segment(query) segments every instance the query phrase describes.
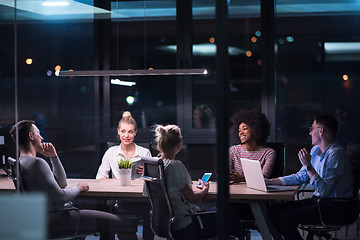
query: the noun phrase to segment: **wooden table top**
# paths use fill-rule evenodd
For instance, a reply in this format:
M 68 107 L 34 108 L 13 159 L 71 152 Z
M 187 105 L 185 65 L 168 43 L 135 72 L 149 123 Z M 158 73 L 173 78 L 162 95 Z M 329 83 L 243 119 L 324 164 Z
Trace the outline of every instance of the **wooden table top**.
M 90 188 L 88 192 L 81 192 L 79 196 L 87 197 L 120 198 L 124 197 L 129 198 L 143 198 L 143 180 L 140 179 L 132 180 L 130 186 L 120 186 L 119 179 L 102 179 L 98 180 L 94 179 L 68 179 L 68 188 L 77 185 L 80 181 L 84 181 L 88 183 Z M 283 200 L 293 200 L 293 191 L 272 192 L 270 193 L 260 191 L 248 188 L 244 182 L 239 184 L 233 184 L 229 186 L 230 199 L 235 200 Z M 0 179 L 0 192 L 14 192 L 15 188 L 11 179 L 2 176 Z M 216 199 L 217 195 L 217 182 L 210 182 L 210 189 L 207 198 L 210 199 Z M 194 186 L 196 186 L 197 181 L 194 181 Z M 294 190 L 297 188 L 294 185 Z

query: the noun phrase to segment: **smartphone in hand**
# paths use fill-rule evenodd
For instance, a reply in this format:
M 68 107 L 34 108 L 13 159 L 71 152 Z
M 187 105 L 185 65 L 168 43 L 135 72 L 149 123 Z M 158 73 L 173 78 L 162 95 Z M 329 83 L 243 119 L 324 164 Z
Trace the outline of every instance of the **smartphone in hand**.
M 209 180 L 212 174 L 213 173 L 204 173 L 204 174 L 201 180 L 205 183 Z M 200 181 L 197 187 L 201 189 L 203 187 L 201 183 Z

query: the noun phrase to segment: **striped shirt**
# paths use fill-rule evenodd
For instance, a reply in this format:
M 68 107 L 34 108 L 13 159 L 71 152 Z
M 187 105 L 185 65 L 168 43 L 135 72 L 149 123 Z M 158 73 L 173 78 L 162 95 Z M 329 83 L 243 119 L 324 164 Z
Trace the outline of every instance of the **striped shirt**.
M 247 158 L 252 160 L 256 160 L 260 161 L 263 172 L 263 174 L 265 178 L 269 178 L 272 172 L 273 167 L 276 159 L 276 152 L 271 148 L 265 147 L 261 147 L 259 150 L 255 151 L 247 151 L 240 143 L 239 145 L 235 145 L 229 148 L 229 169 L 233 169 L 237 172 L 242 176 L 244 176 L 244 175 L 241 163 L 240 158 Z

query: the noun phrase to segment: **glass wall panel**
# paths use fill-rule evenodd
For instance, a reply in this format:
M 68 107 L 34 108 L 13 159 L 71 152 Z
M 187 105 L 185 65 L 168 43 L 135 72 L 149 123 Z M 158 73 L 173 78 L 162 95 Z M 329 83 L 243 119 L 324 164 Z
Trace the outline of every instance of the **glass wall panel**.
M 192 45 L 191 68 L 208 68 L 209 75 L 187 77 L 161 76 L 124 77 L 117 79 L 136 82 L 136 86 L 128 87 L 111 84 L 111 78 L 81 77 L 56 77 L 54 73 L 57 65 L 66 70 L 121 69 L 174 69 L 179 65 L 176 47 L 182 35 L 177 31 L 176 12 L 176 1 L 120 1 L 108 2 L 108 9 L 93 6 L 93 1 L 73 1 L 69 8 L 61 13 L 43 6 L 41 0 L 28 3 L 24 1 L 18 1 L 16 40 L 15 33 L 13 1 L 1 3 L 0 48 L 1 65 L 0 70 L 0 130 L 11 155 L 15 155 L 14 144 L 8 134 L 9 129 L 15 122 L 15 58 L 17 66 L 19 119 L 36 119 L 45 139 L 54 142 L 70 176 L 94 177 L 107 143 L 116 139 L 116 126 L 123 111 L 130 110 L 138 123 L 139 133 L 136 140 L 149 143 L 153 138 L 149 127 L 156 123 L 175 123 L 182 126 L 185 144 L 191 144 L 196 147 L 183 155 L 189 161 L 200 152 L 210 152 L 206 169 L 213 169 L 215 140 L 215 120 L 217 96 L 215 85 L 216 68 L 215 51 L 216 36 L 215 1 L 193 0 L 192 13 Z M 279 1 L 276 5 L 276 41 L 277 45 L 276 90 L 276 122 L 270 124 L 276 128 L 276 140 L 287 143 L 288 160 L 297 164 L 296 153 L 301 146 L 311 147 L 306 127 L 311 124 L 313 114 L 320 112 L 338 114 L 343 117 L 341 126 L 352 131 L 345 132 L 346 141 L 359 141 L 359 113 L 356 105 L 359 101 L 358 45 L 360 32 L 357 26 L 360 16 L 356 3 L 352 1 L 318 1 L 316 8 L 308 1 Z M 261 50 L 260 1 L 231 0 L 229 4 L 229 117 L 240 108 L 261 108 L 262 91 L 261 74 Z M 200 127 L 197 110 L 198 105 L 205 113 L 205 124 Z M 134 101 L 131 105 L 125 100 L 130 95 Z M 102 42 L 98 39 L 108 35 L 109 40 Z M 103 23 L 109 28 L 97 27 Z M 205 53 L 198 49 L 208 49 Z M 197 149 L 202 144 L 207 145 Z M 90 9 L 87 13 L 81 12 Z M 25 61 L 31 59 L 31 63 Z
M 144 6 L 140 4 L 138 10 L 138 17 L 133 19 L 128 19 L 125 21 L 121 18 L 113 19 L 112 26 L 111 69 L 119 69 L 123 70 L 130 69 L 176 69 L 176 20 L 170 20 L 154 21 L 145 14 L 151 14 L 151 12 L 146 12 L 147 8 L 152 8 L 153 4 L 150 2 Z M 177 119 L 176 106 L 176 76 L 137 76 L 133 77 L 120 77 L 115 79 L 135 82 L 134 86 L 127 87 L 111 84 L 111 126 L 116 127 L 124 111 L 130 111 L 138 124 L 138 128 L 148 128 L 152 126 L 156 123 L 176 123 Z M 126 99 L 129 96 L 134 98 L 134 102 L 130 104 Z M 158 7 L 163 7 L 161 3 Z
M 5 17 L 1 20 L 0 29 L 0 168 L 4 167 L 6 163 L 6 160 L 9 155 L 14 156 L 15 151 L 15 146 L 9 134 L 10 128 L 14 122 L 15 116 L 15 101 L 14 78 L 15 73 L 14 66 L 15 66 L 14 49 L 15 44 L 14 41 L 14 24 L 10 24 L 14 22 L 14 16 L 13 12 L 8 12 L 7 14 L 3 13 L 1 14 Z
M 118 123 L 121 118 L 124 111 L 130 111 L 135 120 L 136 120 L 138 129 L 143 129 L 150 128 L 156 124 L 165 124 L 170 123 L 175 124 L 177 120 L 176 107 L 176 77 L 172 76 L 141 76 L 143 77 L 121 78 L 123 80 L 127 80 L 135 82 L 135 86 L 130 87 L 114 85 L 111 86 L 111 126 L 116 128 Z
M 260 17 L 260 1 L 245 2 L 243 1 L 230 1 L 229 6 L 229 69 L 230 73 L 229 78 L 229 102 L 230 116 L 241 108 L 261 108 L 261 50 L 260 46 L 261 40 Z M 204 67 L 208 68 L 210 73 L 216 72 L 216 61 L 215 59 L 216 49 L 215 45 L 216 41 L 215 5 L 212 5 L 213 13 L 207 15 L 205 19 L 194 20 L 194 48 L 193 64 L 195 68 L 200 68 Z M 212 110 L 213 116 L 215 116 L 216 97 L 215 80 L 215 74 L 210 74 L 207 78 L 200 81 L 193 81 L 192 88 L 192 102 L 193 112 L 199 106 L 205 105 Z M 195 51 L 201 47 L 208 50 L 205 52 Z M 197 116 L 193 113 L 193 119 Z M 215 125 L 211 124 L 212 128 Z
M 54 8 L 50 9 L 42 5 L 42 1 L 33 1 L 30 5 L 25 1 L 17 1 L 16 23 L 14 15 L 14 2 L 7 1 L 0 4 L 2 23 L 0 27 L 1 54 L 1 79 L 0 83 L 1 113 L 0 128 L 7 141 L 10 137 L 8 131 L 15 122 L 15 70 L 14 65 L 16 60 L 17 70 L 16 74 L 17 84 L 18 120 L 29 119 L 35 120 L 44 140 L 52 142 L 55 146 L 69 177 L 94 177 L 94 137 L 93 133 L 94 127 L 94 83 L 92 78 L 60 78 L 55 75 L 55 68 L 81 70 L 94 68 L 93 14 L 87 14 L 85 18 L 70 11 L 84 6 L 78 2 L 72 9 L 64 10 L 63 15 L 55 14 Z M 15 143 L 10 140 L 5 143 L 8 144 L 8 155 L 16 157 Z M 10 14 L 14 17 L 9 19 Z
M 35 119 L 45 141 L 50 141 L 54 144 L 69 175 L 78 177 L 91 176 L 94 171 L 92 164 L 94 147 L 94 138 L 93 134 L 94 124 L 94 88 L 93 77 L 60 78 L 54 75 L 56 66 L 66 69 L 82 70 L 93 68 L 94 61 L 93 46 L 93 27 L 92 20 L 88 23 L 80 22 L 60 22 L 55 23 L 41 22 L 19 22 L 18 27 L 18 62 L 19 66 L 18 83 L 19 119 Z M 32 58 L 33 62 L 30 66 L 24 61 L 28 58 Z M 78 160 L 86 158 L 86 162 Z
M 320 1 L 317 11 L 309 4 L 304 3 L 301 8 L 293 5 L 296 1 L 289 1 L 285 4 L 277 3 L 277 43 L 278 47 L 276 93 L 276 116 L 277 136 L 278 140 L 286 142 L 288 147 L 289 173 L 298 170 L 299 164 L 297 153 L 301 147 L 311 148 L 311 142 L 307 127 L 311 125 L 315 114 L 320 113 L 337 114 L 340 125 L 338 139 L 345 148 L 348 142 L 358 142 L 360 137 L 359 130 L 359 113 L 357 105 L 360 101 L 358 93 L 360 89 L 359 80 L 359 68 L 357 67 L 359 59 L 359 38 L 360 30 L 357 23 L 360 19 L 360 13 L 352 1 L 346 1 L 348 5 L 344 8 L 343 2 L 334 1 L 330 3 Z M 286 7 L 292 6 L 293 12 L 285 11 Z M 326 14 L 319 14 L 319 11 L 326 11 Z
M 194 1 L 193 6 L 193 57 L 192 62 L 194 68 L 205 68 L 209 70 L 209 74 L 206 78 L 196 79 L 193 78 L 190 87 L 192 94 L 184 101 L 190 101 L 191 108 L 185 109 L 185 116 L 188 115 L 192 116 L 189 133 L 194 137 L 190 139 L 187 145 L 188 167 L 196 180 L 202 171 L 211 171 L 216 173 L 217 164 L 216 153 L 216 138 L 215 140 L 217 100 L 219 102 L 216 86 L 216 30 L 215 1 Z M 261 39 L 260 18 L 260 1 L 229 1 L 229 16 L 228 25 L 229 33 L 228 37 L 229 69 L 229 116 L 223 116 L 229 123 L 230 128 L 230 118 L 234 113 L 240 109 L 256 108 L 261 110 L 261 54 L 260 43 Z M 229 129 L 230 133 L 230 145 L 238 142 L 233 137 L 232 130 Z

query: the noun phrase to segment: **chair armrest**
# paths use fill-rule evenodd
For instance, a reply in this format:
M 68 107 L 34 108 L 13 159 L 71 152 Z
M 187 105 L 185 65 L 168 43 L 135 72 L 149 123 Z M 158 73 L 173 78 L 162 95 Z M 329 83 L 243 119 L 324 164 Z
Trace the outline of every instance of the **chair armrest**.
M 70 210 L 74 210 L 78 212 L 81 211 L 76 207 L 70 207 L 68 208 L 62 209 L 50 210 L 49 213 L 50 213 L 65 212 Z
M 199 216 L 212 214 L 216 214 L 216 211 L 207 211 L 206 212 L 202 212 L 190 213 L 184 215 L 186 216 Z
M 159 179 L 158 178 L 154 178 L 149 176 L 142 175 L 140 178 L 145 181 L 155 182 L 159 182 Z
M 307 184 L 301 184 L 303 185 L 299 185 L 294 192 L 293 196 L 295 200 L 300 200 L 300 194 L 303 193 L 309 193 L 314 192 L 314 188 L 311 185 Z

